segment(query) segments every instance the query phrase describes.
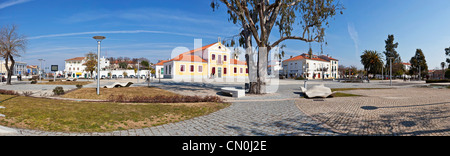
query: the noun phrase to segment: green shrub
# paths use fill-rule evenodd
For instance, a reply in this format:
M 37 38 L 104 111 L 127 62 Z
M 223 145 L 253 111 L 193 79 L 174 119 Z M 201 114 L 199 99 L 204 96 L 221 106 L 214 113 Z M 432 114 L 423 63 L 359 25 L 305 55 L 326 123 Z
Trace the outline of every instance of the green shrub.
M 445 73 L 445 77 L 448 79 L 450 79 L 450 69 L 447 69 Z
M 79 89 L 83 88 L 83 85 L 78 84 L 75 86 Z
M 64 90 L 63 87 L 57 86 L 59 87 L 55 87 L 55 89 L 53 91 L 54 95 L 63 95 L 64 94 Z
M 36 80 L 32 80 L 31 83 L 32 84 L 37 84 L 37 81 Z

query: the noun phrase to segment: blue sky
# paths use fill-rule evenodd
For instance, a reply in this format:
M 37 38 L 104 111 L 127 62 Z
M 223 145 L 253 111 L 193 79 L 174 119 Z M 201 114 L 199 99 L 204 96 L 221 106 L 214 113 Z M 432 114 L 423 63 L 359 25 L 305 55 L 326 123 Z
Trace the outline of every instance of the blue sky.
M 15 24 L 19 25 L 19 32 L 29 37 L 29 45 L 27 51 L 19 60 L 32 64 L 38 64 L 37 59 L 42 58 L 46 60 L 46 65 L 57 64 L 62 66 L 65 59 L 82 56 L 89 51 L 96 52 L 96 43 L 91 37 L 97 35 L 103 35 L 108 38 L 102 42 L 102 54 L 114 57 L 125 56 L 132 57 L 145 57 L 154 62 L 160 59 L 168 59 L 171 55 L 172 50 L 177 47 L 186 47 L 190 49 L 194 48 L 194 39 L 202 39 L 204 45 L 216 42 L 218 37 L 225 38 L 236 35 L 239 31 L 239 27 L 227 21 L 228 17 L 224 6 L 220 7 L 218 11 L 213 12 L 210 6 L 210 0 L 151 0 L 145 1 L 137 0 L 0 0 L 0 25 Z M 375 50 L 383 53 L 388 34 L 395 34 L 395 41 L 399 43 L 398 51 L 404 62 L 408 62 L 418 48 L 423 49 L 430 69 L 440 66 L 440 62 L 445 61 L 444 49 L 450 47 L 450 19 L 448 21 L 450 0 L 341 0 L 346 9 L 343 15 L 337 15 L 331 22 L 326 34 L 328 45 L 324 47 L 324 53 L 340 60 L 341 64 L 362 67 L 359 57 L 364 50 Z M 310 44 L 299 41 L 291 40 L 284 42 L 287 46 L 285 58 L 298 55 L 308 50 Z M 315 52 L 320 52 L 320 44 L 313 43 L 312 47 Z M 275 40 L 279 35 L 274 30 L 270 40 Z

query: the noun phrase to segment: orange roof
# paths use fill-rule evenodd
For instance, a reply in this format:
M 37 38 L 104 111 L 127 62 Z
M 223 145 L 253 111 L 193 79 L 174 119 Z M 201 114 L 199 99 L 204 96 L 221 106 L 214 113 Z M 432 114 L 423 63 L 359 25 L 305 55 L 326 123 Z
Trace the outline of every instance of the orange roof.
M 170 61 L 168 60 L 162 60 L 156 64 L 154 65 L 157 66 L 163 66 L 164 63 Z
M 203 47 L 192 50 L 188 52 L 186 52 L 180 55 L 188 55 L 198 51 L 202 51 L 218 43 L 212 43 L 214 44 L 207 45 Z
M 408 65 L 412 65 L 409 63 L 403 63 L 401 64 Z
M 312 58 L 312 59 L 306 56 L 308 55 L 306 54 L 307 55 L 303 54 L 286 60 L 283 60 L 287 62 L 290 61 L 300 60 L 307 59 L 319 61 L 330 62 L 321 58 L 315 57 L 317 58 Z M 315 54 L 314 56 L 316 56 Z
M 207 61 L 203 59 L 198 56 L 194 55 L 184 55 L 182 54 L 166 62 L 175 61 L 182 61 L 197 62 L 207 62 Z
M 247 63 L 243 61 L 240 61 L 235 59 L 231 59 L 230 62 L 230 64 L 241 65 L 247 65 Z
M 75 57 L 77 58 L 72 58 L 64 61 L 81 61 L 85 59 L 85 57 Z
M 307 58 L 301 55 L 294 57 L 286 60 L 284 61 L 289 61 L 300 60 L 305 59 Z

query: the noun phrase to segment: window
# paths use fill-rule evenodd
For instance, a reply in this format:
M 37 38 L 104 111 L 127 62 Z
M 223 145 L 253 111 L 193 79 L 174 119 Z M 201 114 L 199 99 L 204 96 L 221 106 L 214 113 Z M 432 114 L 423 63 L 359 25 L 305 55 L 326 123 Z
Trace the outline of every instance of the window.
M 249 71 L 248 68 L 246 68 L 246 72 L 248 75 Z
M 224 75 L 228 74 L 227 73 L 227 68 L 224 68 Z
M 69 68 L 69 72 L 71 70 L 70 66 Z
M 243 68 L 240 68 L 240 72 L 242 75 L 243 71 Z
M 199 65 L 201 66 L 198 66 L 198 72 L 203 72 L 203 66 Z
M 169 69 L 168 72 L 170 75 L 172 70 L 171 69 L 171 65 L 169 65 Z
M 190 65 L 190 72 L 194 72 L 194 65 Z
M 212 56 L 211 60 L 215 60 L 215 54 L 212 54 Z
M 227 55 L 224 55 L 224 61 L 227 61 Z
M 180 71 L 183 72 L 185 71 L 185 65 L 181 65 L 180 67 Z
M 237 73 L 237 69 L 238 68 L 234 67 L 234 73 Z

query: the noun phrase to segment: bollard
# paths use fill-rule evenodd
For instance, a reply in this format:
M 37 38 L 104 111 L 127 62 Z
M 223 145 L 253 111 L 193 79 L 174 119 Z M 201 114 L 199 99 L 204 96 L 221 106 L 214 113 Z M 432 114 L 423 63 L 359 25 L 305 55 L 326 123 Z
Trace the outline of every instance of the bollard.
M 304 80 L 304 88 L 307 89 L 307 80 Z

